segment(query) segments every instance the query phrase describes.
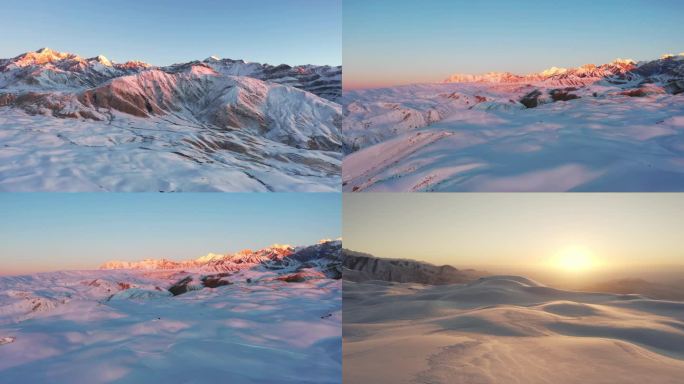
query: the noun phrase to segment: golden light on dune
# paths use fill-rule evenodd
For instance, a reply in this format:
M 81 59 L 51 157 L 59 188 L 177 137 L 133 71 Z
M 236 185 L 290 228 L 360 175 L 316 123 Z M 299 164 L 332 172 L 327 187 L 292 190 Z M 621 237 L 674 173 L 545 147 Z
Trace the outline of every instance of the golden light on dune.
M 576 273 L 586 271 L 596 267 L 598 263 L 591 253 L 591 252 L 584 248 L 573 246 L 574 247 L 569 247 L 562 250 L 554 257 L 552 263 L 555 267 L 564 271 Z

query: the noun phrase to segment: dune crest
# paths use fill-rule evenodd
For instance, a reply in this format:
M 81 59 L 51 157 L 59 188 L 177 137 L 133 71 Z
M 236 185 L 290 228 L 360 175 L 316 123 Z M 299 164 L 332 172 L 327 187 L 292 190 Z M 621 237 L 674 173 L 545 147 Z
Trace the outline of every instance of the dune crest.
M 548 287 L 521 276 L 489 276 L 466 284 L 426 285 L 372 281 L 356 282 L 345 280 L 343 292 L 345 312 L 343 327 L 345 382 L 406 383 L 424 382 L 437 383 L 575 383 L 579 382 L 652 383 L 674 383 L 684 375 L 684 306 L 677 302 L 647 299 L 637 295 L 629 295 L 566 291 Z M 378 365 L 390 365 L 397 368 L 390 371 L 377 369 Z

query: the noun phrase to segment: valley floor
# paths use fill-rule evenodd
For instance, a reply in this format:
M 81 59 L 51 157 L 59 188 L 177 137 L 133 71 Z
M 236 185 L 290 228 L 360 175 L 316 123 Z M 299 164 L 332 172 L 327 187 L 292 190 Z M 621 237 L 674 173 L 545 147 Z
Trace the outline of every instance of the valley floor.
M 525 278 L 507 276 L 484 278 L 471 284 L 434 286 L 373 281 L 362 283 L 344 282 L 344 383 L 523 383 L 527 384 L 544 383 L 635 383 L 679 383 L 684 375 L 684 302 L 651 300 L 639 296 L 561 291 L 540 285 Z
M 164 288 L 177 277 L 170 272 L 89 271 L 52 273 L 33 276 L 0 278 L 0 340 L 8 337 L 8 343 L 0 343 L 0 383 L 207 383 L 211 382 L 252 383 L 341 383 L 341 280 L 327 279 L 291 283 L 275 280 L 270 273 L 242 272 L 230 276 L 231 285 L 192 291 L 173 297 Z

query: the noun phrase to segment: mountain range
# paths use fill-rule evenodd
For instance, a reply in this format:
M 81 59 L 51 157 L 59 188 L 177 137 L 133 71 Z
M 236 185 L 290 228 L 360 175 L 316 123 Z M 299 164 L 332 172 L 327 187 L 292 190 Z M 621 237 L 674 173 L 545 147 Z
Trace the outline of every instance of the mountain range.
M 74 189 L 119 190 L 150 190 L 149 186 L 137 183 L 138 175 L 131 171 L 110 173 L 98 166 L 115 152 L 129 161 L 143 157 L 141 167 L 151 169 L 151 162 L 160 163 L 152 169 L 164 191 L 196 189 L 230 190 L 309 190 L 334 189 L 339 177 L 339 162 L 341 147 L 341 67 L 307 65 L 291 66 L 283 64 L 277 66 L 211 57 L 203 60 L 160 67 L 137 61 L 115 63 L 102 56 L 88 58 L 44 48 L 8 59 L 0 59 L 0 128 L 18 127 L 19 129 L 0 138 L 13 160 L 14 167 L 2 170 L 3 180 L 0 189 L 17 190 L 53 188 L 62 189 L 55 184 L 85 184 Z M 39 141 L 26 148 L 27 136 L 37 133 L 50 137 L 49 142 Z M 35 156 L 51 156 L 55 150 L 69 154 L 38 165 Z M 186 168 L 209 168 L 196 171 L 200 176 L 174 173 L 179 163 Z M 75 180 L 63 169 L 81 168 Z M 228 183 L 225 179 L 238 180 L 234 173 L 242 173 L 242 181 Z M 66 180 L 50 180 L 55 172 Z M 224 169 L 222 177 L 215 168 Z M 114 162 L 119 169 L 125 165 Z
M 599 65 L 587 64 L 574 68 L 564 68 L 552 67 L 541 72 L 522 75 L 515 74 L 508 72 L 491 72 L 477 75 L 469 74 L 453 74 L 443 82 L 448 83 L 479 82 L 502 83 L 521 83 L 542 82 L 550 85 L 561 86 L 583 86 L 600 81 L 619 84 L 634 81 L 639 81 L 643 83 L 662 83 L 666 89 L 675 94 L 684 91 L 682 80 L 684 76 L 684 53 L 677 55 L 664 55 L 659 59 L 648 61 L 637 62 L 631 59 L 616 59 L 609 63 Z
M 468 269 L 458 269 L 449 265 L 436 266 L 431 264 L 414 260 L 402 259 L 380 258 L 369 254 L 343 249 L 343 278 L 348 281 L 360 282 L 376 280 L 381 281 L 401 283 L 440 284 L 460 284 L 474 281 L 487 274 L 485 272 Z
M 248 269 L 261 268 L 272 270 L 292 271 L 296 272 L 305 269 L 313 269 L 324 274 L 328 278 L 341 279 L 342 258 L 341 247 L 341 240 L 322 240 L 318 244 L 307 246 L 294 247 L 290 245 L 277 244 L 258 250 L 245 249 L 235 253 L 221 254 L 209 254 L 192 260 L 176 261 L 165 259 L 147 259 L 139 261 L 108 261 L 100 266 L 101 270 L 129 269 L 134 270 L 182 270 L 205 273 L 210 272 L 235 272 Z

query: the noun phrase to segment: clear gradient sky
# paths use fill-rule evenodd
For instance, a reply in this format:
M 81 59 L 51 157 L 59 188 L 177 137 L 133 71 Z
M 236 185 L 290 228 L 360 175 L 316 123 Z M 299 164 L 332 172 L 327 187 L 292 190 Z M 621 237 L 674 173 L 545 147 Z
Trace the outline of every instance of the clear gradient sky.
M 0 58 L 6 58 L 47 46 L 55 50 L 74 53 L 88 58 L 101 54 L 114 61 L 141 60 L 157 66 L 202 59 L 214 55 L 221 57 L 274 64 L 318 64 L 341 65 L 341 0 L 121 0 L 114 1 L 74 0 L 3 0 L 2 7 Z
M 276 243 L 296 245 L 311 245 L 324 238 L 338 238 L 341 230 L 341 194 L 331 193 L 276 193 L 183 193 L 177 194 L 99 193 L 1 193 L 0 198 L 0 274 L 16 274 L 54 270 L 77 269 L 94 269 L 107 260 L 138 260 L 146 258 L 165 258 L 179 260 L 196 258 L 210 252 L 219 253 L 234 252 L 245 248 L 258 249 Z
M 611 193 L 588 194 L 576 193 L 528 194 L 398 193 L 390 194 L 368 193 L 364 194 L 345 194 L 343 208 L 343 235 L 345 248 L 384 257 L 409 258 L 441 265 L 448 264 L 458 267 L 480 267 L 495 266 L 528 267 L 544 265 L 560 251 L 571 248 L 579 248 L 587 251 L 605 266 L 648 265 L 684 265 L 684 194 L 659 194 Z
M 684 0 L 583 0 L 561 1 L 535 0 L 422 0 L 344 0 L 343 14 L 344 88 L 349 89 L 416 83 L 440 82 L 453 73 L 480 73 L 494 71 L 507 71 L 515 73 L 537 72 L 550 67 L 571 67 L 589 63 L 602 64 L 617 58 L 631 58 L 635 60 L 655 59 L 666 53 L 684 52 Z

